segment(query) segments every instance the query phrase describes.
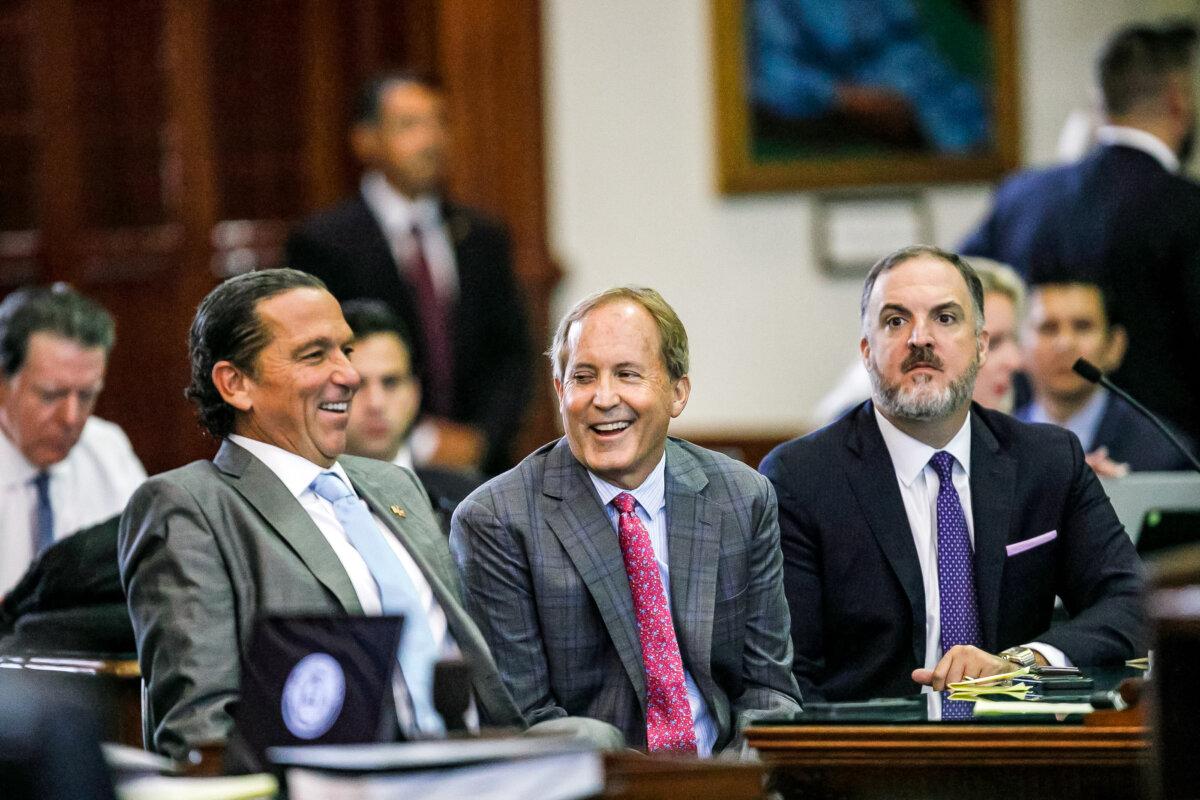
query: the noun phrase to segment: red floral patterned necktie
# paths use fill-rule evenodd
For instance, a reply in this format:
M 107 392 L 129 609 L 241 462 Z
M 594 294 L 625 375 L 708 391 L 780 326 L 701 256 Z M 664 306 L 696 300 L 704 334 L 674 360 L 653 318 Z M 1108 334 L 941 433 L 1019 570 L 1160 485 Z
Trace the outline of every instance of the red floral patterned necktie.
M 630 585 L 641 646 L 646 686 L 646 719 L 648 751 L 665 750 L 696 752 L 696 741 L 680 651 L 675 635 L 663 585 L 648 533 L 635 511 L 636 501 L 631 494 L 623 492 L 610 501 L 619 512 L 619 541 Z

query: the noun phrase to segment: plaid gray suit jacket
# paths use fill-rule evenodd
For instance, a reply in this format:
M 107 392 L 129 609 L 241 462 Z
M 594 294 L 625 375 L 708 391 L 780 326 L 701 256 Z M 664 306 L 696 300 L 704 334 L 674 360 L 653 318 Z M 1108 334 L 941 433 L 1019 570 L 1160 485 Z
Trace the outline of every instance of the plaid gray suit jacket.
M 533 453 L 515 468 L 485 484 L 461 503 L 452 521 L 451 548 L 464 578 L 467 606 L 491 648 L 505 682 L 530 724 L 573 715 L 603 720 L 619 728 L 630 746 L 645 747 L 645 681 L 632 600 L 618 539 L 585 470 L 562 439 Z M 776 502 L 772 487 L 762 476 L 734 460 L 680 440 L 667 439 L 666 496 L 672 610 L 683 661 L 705 699 L 719 730 L 715 750 L 727 748 L 750 721 L 768 714 L 799 711 L 800 694 L 791 672 L 790 616 L 784 595 Z

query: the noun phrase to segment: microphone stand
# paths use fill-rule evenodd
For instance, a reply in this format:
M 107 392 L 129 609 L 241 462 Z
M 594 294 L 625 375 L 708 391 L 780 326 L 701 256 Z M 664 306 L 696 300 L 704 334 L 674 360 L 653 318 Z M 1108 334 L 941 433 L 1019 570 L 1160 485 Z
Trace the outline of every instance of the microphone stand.
M 1090 382 L 1099 384 L 1118 396 L 1153 423 L 1172 444 L 1189 462 L 1194 470 L 1200 473 L 1200 462 L 1178 439 L 1160 419 L 1125 391 L 1118 387 L 1093 364 L 1082 357 L 1076 360 L 1072 368 L 1076 373 Z

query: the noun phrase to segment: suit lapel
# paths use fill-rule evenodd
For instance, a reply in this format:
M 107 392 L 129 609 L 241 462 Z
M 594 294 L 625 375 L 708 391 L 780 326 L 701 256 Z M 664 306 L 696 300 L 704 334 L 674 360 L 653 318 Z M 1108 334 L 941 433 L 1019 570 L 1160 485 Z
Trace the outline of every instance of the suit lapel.
M 631 593 L 616 532 L 597 497 L 584 468 L 576 461 L 564 438 L 548 455 L 541 502 L 546 522 L 564 548 L 590 593 L 642 706 L 645 709 L 645 688 L 640 640 L 637 633 Z
M 846 446 L 855 457 L 847 460 L 848 477 L 860 510 L 893 571 L 896 575 L 908 599 L 913 630 L 913 653 L 916 663 L 923 664 L 925 656 L 925 594 L 919 560 L 891 458 L 874 418 L 873 403 L 867 402 L 856 411 L 854 422 L 847 434 Z
M 436 558 L 436 548 L 439 543 L 444 547 L 444 538 L 431 520 L 411 507 L 415 498 L 410 495 L 397 493 L 394 489 L 390 492 L 372 480 L 370 475 L 343 462 L 343 467 L 347 472 L 356 491 L 411 557 L 429 582 L 436 598 L 443 607 L 460 604 L 456 586 L 452 591 L 445 581 L 453 578 L 445 573 L 446 565 L 444 560 Z M 392 510 L 397 504 L 406 511 L 403 518 Z
M 248 503 L 254 507 L 274 531 L 289 544 L 321 584 L 334 594 L 348 613 L 362 613 L 361 605 L 348 575 L 331 547 L 300 504 L 273 472 L 246 450 L 231 442 L 225 440 L 213 461 L 230 484 Z
M 720 551 L 720 537 L 714 517 L 716 512 L 711 503 L 700 494 L 709 481 L 696 459 L 669 438 L 667 444 L 666 477 L 667 535 L 672 614 L 677 639 L 687 667 L 698 685 L 705 686 L 709 683 L 716 582 Z
M 974 407 L 971 414 L 971 499 L 974 533 L 976 586 L 984 648 L 990 652 L 996 651 L 1001 586 L 1016 486 L 1016 460 L 1001 450 L 999 442 Z

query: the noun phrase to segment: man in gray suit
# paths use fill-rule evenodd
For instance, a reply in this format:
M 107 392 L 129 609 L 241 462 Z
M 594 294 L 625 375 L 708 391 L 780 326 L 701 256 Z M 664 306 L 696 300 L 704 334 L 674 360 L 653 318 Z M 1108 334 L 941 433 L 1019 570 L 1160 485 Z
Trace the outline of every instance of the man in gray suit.
M 631 747 L 710 754 L 736 744 L 745 725 L 764 714 L 798 712 L 801 698 L 793 677 L 775 497 L 768 481 L 742 464 L 667 435 L 669 422 L 683 411 L 689 395 L 687 334 L 673 309 L 653 290 L 624 286 L 583 299 L 560 321 L 550 355 L 565 437 L 534 452 L 517 467 L 485 484 L 461 503 L 452 521 L 451 547 L 464 577 L 468 608 L 482 630 L 519 708 L 531 722 L 578 716 L 615 725 Z
M 196 462 L 149 479 L 132 498 L 120 523 L 119 560 L 148 695 L 147 725 L 153 749 L 179 759 L 197 745 L 224 740 L 230 731 L 232 706 L 239 697 L 239 676 L 256 616 L 273 613 L 404 613 L 406 618 L 399 658 L 408 688 L 407 702 L 397 703 L 403 726 L 423 734 L 438 734 L 441 721 L 431 707 L 431 663 L 441 656 L 461 654 L 472 666 L 474 696 L 483 722 L 520 726 L 524 722 L 500 679 L 482 636 L 460 606 L 461 585 L 426 496 L 411 471 L 373 460 L 343 456 L 349 404 L 361 380 L 347 357 L 352 336 L 336 301 L 316 277 L 292 270 L 271 270 L 234 277 L 214 289 L 199 306 L 190 334 L 192 381 L 186 393 L 198 408 L 201 425 L 222 444 L 213 461 Z

